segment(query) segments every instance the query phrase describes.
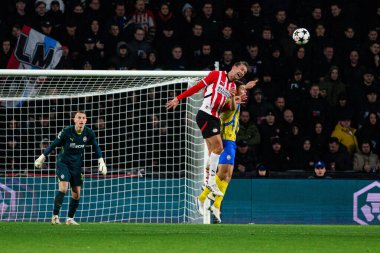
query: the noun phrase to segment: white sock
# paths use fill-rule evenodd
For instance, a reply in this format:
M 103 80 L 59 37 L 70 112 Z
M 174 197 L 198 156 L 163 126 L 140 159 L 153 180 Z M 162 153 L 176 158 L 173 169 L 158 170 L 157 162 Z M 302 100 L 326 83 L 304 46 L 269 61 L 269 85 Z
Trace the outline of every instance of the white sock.
M 210 156 L 210 174 L 209 183 L 211 180 L 211 182 L 215 181 L 215 177 L 217 170 L 220 155 L 216 154 L 212 152 Z

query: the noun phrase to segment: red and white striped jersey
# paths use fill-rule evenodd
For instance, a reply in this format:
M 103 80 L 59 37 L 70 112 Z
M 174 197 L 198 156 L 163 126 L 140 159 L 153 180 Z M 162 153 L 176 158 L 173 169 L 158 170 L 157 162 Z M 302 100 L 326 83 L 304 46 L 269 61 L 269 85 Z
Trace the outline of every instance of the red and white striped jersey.
M 236 87 L 234 82 L 229 81 L 227 77 L 227 73 L 224 71 L 212 71 L 208 75 L 200 81 L 206 86 L 204 90 L 204 99 L 201 107 L 199 109 L 203 111 L 218 118 L 220 117 L 221 111 L 230 96 L 229 89 Z

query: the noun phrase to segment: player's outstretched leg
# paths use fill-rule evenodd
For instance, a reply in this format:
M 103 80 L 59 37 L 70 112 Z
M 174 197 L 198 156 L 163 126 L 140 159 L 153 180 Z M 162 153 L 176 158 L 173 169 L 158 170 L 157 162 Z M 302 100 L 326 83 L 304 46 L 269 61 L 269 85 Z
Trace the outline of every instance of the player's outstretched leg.
M 221 192 L 217 185 L 215 176 L 216 176 L 217 169 L 220 155 L 212 152 L 210 156 L 210 172 L 209 179 L 207 183 L 207 188 L 211 191 L 212 191 L 214 195 L 221 196 L 225 195 Z
M 54 225 L 60 225 L 61 224 L 59 218 L 59 216 L 57 215 L 53 215 L 51 220 L 51 224 Z
M 221 215 L 220 217 L 221 213 L 220 210 L 213 205 L 211 205 L 209 209 L 216 219 L 218 223 L 221 223 Z
M 199 197 L 196 197 L 195 201 L 196 207 L 198 213 L 203 216 L 204 214 L 204 202 L 200 201 Z

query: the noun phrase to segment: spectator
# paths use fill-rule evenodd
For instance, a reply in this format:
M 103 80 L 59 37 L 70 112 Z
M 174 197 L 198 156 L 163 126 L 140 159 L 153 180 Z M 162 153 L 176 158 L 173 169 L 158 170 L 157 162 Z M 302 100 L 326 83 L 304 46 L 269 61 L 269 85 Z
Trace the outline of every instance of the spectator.
M 355 109 L 348 100 L 346 93 L 339 93 L 337 97 L 337 105 L 332 108 L 331 119 L 331 125 L 329 126 L 330 128 L 335 127 L 336 124 L 338 123 L 340 115 L 355 115 Z M 352 118 L 353 122 L 356 122 L 356 119 Z
M 129 52 L 130 56 L 136 61 L 142 61 L 146 59 L 147 57 L 148 52 L 152 50 L 151 43 L 146 40 L 145 35 L 145 30 L 139 27 L 134 30 L 133 38 L 127 45 Z
M 153 43 L 153 46 L 157 51 L 159 57 L 163 62 L 161 63 L 166 64 L 168 60 L 171 56 L 171 52 L 173 47 L 178 44 L 177 32 L 174 29 L 172 25 L 168 24 L 166 24 L 162 31 L 156 35 L 155 39 Z
M 353 167 L 354 171 L 368 173 L 374 173 L 378 174 L 379 173 L 380 163 L 378 155 L 373 153 L 371 149 L 371 145 L 369 141 L 364 140 L 360 145 L 360 150 L 354 154 L 353 165 Z
M 287 155 L 282 149 L 281 141 L 276 137 L 271 139 L 271 149 L 270 151 L 265 153 L 263 159 L 264 163 L 266 164 L 269 171 L 279 171 L 283 172 L 289 169 L 289 163 L 290 159 Z
M 331 179 L 331 177 L 327 175 L 326 174 L 326 166 L 324 162 L 323 161 L 319 161 L 315 163 L 314 168 L 314 175 L 313 175 L 307 178 L 312 179 Z
M 256 166 L 256 177 L 259 178 L 268 178 L 269 176 L 269 172 L 266 165 L 263 163 L 258 163 Z
M 348 153 L 346 150 L 345 146 L 342 145 L 336 137 L 331 137 L 328 141 L 328 152 L 324 155 L 324 159 L 322 159 L 326 162 L 327 166 L 326 168 L 330 171 L 334 172 L 347 171 L 352 170 L 352 162 Z
M 144 30 L 146 34 L 146 40 L 147 42 L 151 42 L 153 41 L 156 34 L 156 24 L 154 16 L 152 12 L 152 11 L 147 8 L 144 0 L 135 0 L 134 6 L 134 10 L 132 14 L 132 19 L 136 28 L 138 27 L 144 29 Z
M 261 30 L 265 23 L 265 19 L 262 13 L 261 1 L 255 0 L 256 1 L 252 1 L 249 7 L 250 8 L 250 12 L 249 14 L 243 22 L 243 27 L 244 41 L 256 41 L 260 38 Z
M 338 67 L 336 66 L 331 66 L 329 72 L 327 76 L 320 84 L 320 89 L 326 89 L 327 93 L 327 101 L 331 107 L 336 106 L 338 101 L 338 95 L 347 91 L 344 83 L 341 81 L 340 76 L 340 71 Z
M 178 24 L 174 13 L 172 11 L 168 2 L 164 2 L 160 4 L 160 7 L 157 13 L 156 18 L 156 22 L 157 26 L 156 33 L 159 34 L 161 33 L 164 28 L 165 27 L 169 25 L 169 26 L 173 27 L 173 28 L 176 34 L 178 32 L 178 28 L 175 26 Z
M 204 34 L 207 40 L 212 41 L 214 41 L 217 37 L 217 35 L 220 30 L 220 21 L 217 17 L 217 16 L 214 12 L 214 7 L 212 2 L 208 0 L 202 3 L 201 11 L 197 19 L 197 23 L 198 21 L 202 26 L 204 30 Z
M 360 42 L 357 33 L 355 29 L 352 25 L 347 25 L 345 28 L 344 32 L 344 36 L 340 42 L 339 40 L 339 52 L 340 56 L 344 59 L 348 57 L 350 53 L 351 52 L 360 48 Z
M 318 160 L 318 156 L 316 152 L 313 148 L 312 145 L 311 138 L 307 137 L 304 137 L 301 146 L 297 147 L 294 158 L 292 160 L 292 164 L 293 164 L 292 168 L 298 170 L 312 171 L 314 167 L 314 163 Z
M 284 119 L 281 117 L 286 109 L 287 104 L 284 96 L 282 95 L 277 95 L 275 99 L 274 100 L 274 109 L 275 113 L 278 117 L 278 122 L 281 126 L 282 124 Z
M 183 54 L 182 46 L 178 45 L 174 45 L 176 46 L 173 46 L 170 59 L 169 59 L 167 64 L 166 69 L 171 70 L 186 70 L 188 65 L 188 64 Z
M 65 5 L 63 4 L 62 0 L 56 1 L 58 0 L 54 0 L 50 2 L 50 7 L 48 4 L 47 7 L 48 11 L 47 14 L 52 24 L 54 30 L 57 30 L 61 28 L 64 24 L 64 13 L 63 15 L 64 6 L 63 9 L 62 11 L 60 7 Z
M 73 6 L 71 11 L 66 13 L 66 16 L 68 20 L 70 20 L 77 25 L 77 28 L 78 30 L 81 34 L 85 32 L 86 31 L 86 27 L 88 24 L 87 20 L 85 19 L 86 17 L 84 14 L 84 8 L 81 2 L 74 2 Z
M 91 21 L 92 20 L 98 20 L 101 26 L 106 26 L 106 15 L 108 10 L 106 10 L 106 6 L 104 4 L 103 5 L 101 0 L 91 0 L 87 1 L 88 4 L 85 10 L 85 20 Z
M 102 59 L 101 52 L 96 48 L 95 41 L 92 37 L 89 37 L 84 40 L 83 46 L 84 45 L 82 50 L 81 51 L 77 61 L 76 61 L 79 66 L 83 66 L 86 62 L 91 64 L 93 69 L 102 69 Z M 79 68 L 78 65 L 77 68 Z
M 378 94 L 376 90 L 372 88 L 373 89 L 368 89 L 366 92 L 366 100 L 363 102 L 359 108 L 358 113 L 358 122 L 361 126 L 363 124 L 366 118 L 369 114 L 370 112 L 374 112 L 378 115 L 380 116 L 380 103 L 378 100 Z
M 288 21 L 286 27 L 286 34 L 279 38 L 279 42 L 283 51 L 283 53 L 284 57 L 288 58 L 294 55 L 295 52 L 297 48 L 297 46 L 294 42 L 293 37 L 292 37 L 294 32 L 297 28 L 297 25 L 295 21 Z
M 305 127 L 310 127 L 310 124 L 317 121 L 324 123 L 327 121 L 328 117 L 328 105 L 326 100 L 320 97 L 319 92 L 320 94 L 320 90 L 318 85 L 316 84 L 312 84 L 309 91 L 309 96 L 304 100 L 302 108 L 302 123 L 303 123 Z
M 16 24 L 22 26 L 30 21 L 30 16 L 28 12 L 26 10 L 26 0 L 16 0 L 15 3 L 15 10 L 11 12 L 6 21 L 7 23 L 7 25 L 12 26 Z
M 2 69 L 6 69 L 7 65 L 12 53 L 11 46 L 11 41 L 8 39 L 3 39 L 2 44 L 2 45 L 0 53 L 0 68 Z
M 246 141 L 251 151 L 252 150 L 255 154 L 261 139 L 260 134 L 258 129 L 255 123 L 251 121 L 249 111 L 245 110 L 241 110 L 239 124 L 239 130 L 237 136 L 237 141 L 242 141 L 242 140 Z
M 243 140 L 239 140 L 241 141 L 237 141 L 237 149 L 235 157 L 234 166 L 234 174 L 236 175 L 243 176 L 250 172 L 254 172 L 253 171 L 255 164 L 255 158 L 248 145 L 247 141 Z
M 246 73 L 246 78 L 249 80 L 254 80 L 252 79 L 258 78 L 261 73 L 261 70 L 263 62 L 258 45 L 253 43 L 249 44 L 246 48 L 248 54 L 243 54 L 247 56 L 246 57 L 245 59 L 249 65 L 247 75 Z
M 278 45 L 273 45 L 271 49 L 271 54 L 268 60 L 269 64 L 264 64 L 263 78 L 263 83 L 265 75 L 270 75 L 270 82 L 272 82 L 272 86 L 267 88 L 268 92 L 271 92 L 275 94 L 265 93 L 266 97 L 271 101 L 273 101 L 274 96 L 280 93 L 284 92 L 284 88 L 287 82 L 288 76 L 288 65 L 285 59 L 282 55 L 281 49 Z M 265 91 L 263 87 L 264 93 Z
M 264 100 L 263 95 L 263 91 L 259 88 L 255 87 L 251 92 L 253 92 L 249 95 L 253 97 L 250 99 L 249 104 L 249 110 L 251 114 L 252 118 L 252 121 L 258 125 L 262 124 L 262 123 L 265 119 L 268 112 L 272 110 L 273 110 L 273 106 L 271 104 Z
M 131 18 L 126 15 L 126 7 L 124 2 L 123 2 L 118 1 L 115 5 L 114 10 L 114 14 L 107 23 L 107 27 L 108 27 L 113 24 L 115 24 L 118 26 L 120 35 L 122 39 L 128 41 L 132 39 L 133 34 L 135 30 L 134 22 Z M 94 15 L 97 16 L 99 15 Z
M 223 71 L 229 72 L 231 69 L 234 63 L 234 59 L 235 59 L 233 52 L 231 51 L 233 50 L 227 49 L 222 53 L 222 57 L 221 60 L 219 64 L 220 66 L 220 70 L 225 70 Z
M 351 127 L 351 118 L 352 116 L 342 114 L 344 115 L 340 115 L 339 121 L 335 127 L 334 131 L 332 132 L 331 137 L 336 137 L 339 141 L 341 144 L 345 146 L 350 155 L 352 155 L 357 151 L 358 147 L 357 139 L 355 135 L 356 131 L 356 129 Z
M 303 77 L 303 73 L 300 69 L 296 69 L 292 77 L 288 83 L 287 84 L 285 90 L 286 98 L 288 102 L 289 107 L 293 109 L 294 111 L 298 112 L 302 111 L 299 106 L 302 102 L 304 98 L 307 94 L 307 90 L 308 88 Z
M 272 78 L 277 75 L 272 73 L 268 70 L 264 70 L 262 74 L 261 80 L 263 81 L 259 82 L 256 88 L 260 88 L 262 90 L 264 97 L 267 101 L 271 103 L 273 102 L 275 97 L 280 94 L 282 93 L 282 85 Z
M 272 149 L 272 145 L 271 140 L 274 138 L 279 138 L 281 134 L 280 127 L 277 123 L 276 121 L 276 117 L 273 110 L 269 110 L 267 113 L 265 120 L 262 124 L 259 125 L 259 130 L 261 138 L 261 141 L 260 156 L 262 152 L 263 154 Z
M 325 23 L 325 18 L 322 7 L 318 5 L 312 8 L 310 15 L 306 16 L 305 23 L 305 28 L 306 28 L 310 31 L 314 31 L 318 24 Z
M 321 157 L 323 153 L 324 155 L 326 148 L 327 150 L 327 143 L 329 136 L 328 132 L 326 128 L 323 124 L 322 122 L 318 122 L 318 121 L 314 123 L 311 130 L 310 129 L 311 142 L 313 145 L 314 149 L 319 157 Z
M 306 46 L 300 46 L 296 48 L 295 48 L 292 56 L 288 57 L 289 61 L 288 59 L 289 64 L 288 71 L 289 78 L 295 78 L 295 73 L 298 72 L 302 74 L 302 78 L 299 80 L 301 80 L 306 83 L 310 83 L 311 78 L 312 66 L 311 57 L 308 55 L 311 53 L 309 48 L 308 51 Z
M 195 57 L 199 56 L 201 53 L 201 48 L 205 40 L 204 32 L 202 24 L 195 22 L 192 27 L 191 34 L 185 38 L 183 38 L 183 42 L 187 53 L 186 54 L 187 59 L 192 59 Z
M 90 37 L 94 40 L 96 49 L 101 53 L 101 57 L 104 57 L 104 41 L 102 40 L 103 32 L 100 26 L 100 24 L 99 20 L 95 19 L 93 19 L 92 21 L 91 19 L 89 26 L 89 30 L 86 37 Z
M 117 48 L 117 54 L 115 57 L 111 58 L 110 63 L 114 64 L 116 70 L 127 70 L 134 69 L 136 65 L 135 58 L 129 53 L 127 44 L 124 42 L 122 41 L 118 43 Z
M 193 24 L 195 20 L 196 15 L 192 5 L 188 3 L 185 3 L 182 9 L 181 16 L 180 16 L 178 21 L 179 23 L 178 27 L 181 27 L 181 29 L 179 29 L 180 38 L 184 38 L 183 39 L 182 43 L 184 43 L 187 37 L 188 38 L 191 36 Z
M 235 6 L 231 3 L 227 3 L 223 10 L 221 23 L 224 24 L 230 24 L 234 33 L 233 37 L 239 41 L 241 41 L 242 35 L 242 22 L 238 11 L 237 11 Z
M 313 81 L 319 82 L 324 80 L 326 75 L 328 75 L 329 71 L 332 66 L 340 66 L 339 59 L 337 55 L 336 56 L 335 48 L 331 45 L 325 45 L 323 48 L 323 53 L 321 58 L 317 57 L 314 63 L 313 68 Z
M 287 19 L 287 13 L 285 9 L 279 8 L 281 9 L 277 9 L 275 14 L 274 19 L 271 23 L 271 27 L 273 28 L 273 36 L 278 39 L 284 37 L 288 36 L 287 25 L 288 24 Z
M 193 69 L 198 70 L 214 70 L 215 58 L 211 43 L 205 42 L 204 42 L 201 47 L 201 52 L 199 56 L 195 56 L 194 58 L 193 65 Z
M 357 86 L 362 80 L 362 73 L 364 72 L 365 68 L 361 62 L 360 63 L 360 58 L 359 53 L 357 49 L 355 49 L 350 52 L 349 53 L 349 57 L 348 61 L 344 63 L 342 70 L 342 82 L 344 82 L 347 86 L 348 92 L 352 92 L 354 86 Z
M 366 119 L 363 124 L 359 129 L 356 134 L 358 141 L 358 143 L 362 143 L 366 140 L 369 140 L 371 144 L 372 149 L 376 154 L 380 154 L 380 128 L 379 115 L 375 112 L 369 112 L 368 117 L 367 115 Z
M 30 21 L 27 23 L 33 28 L 39 30 L 40 26 L 40 25 L 44 20 L 48 19 L 46 7 L 46 3 L 45 2 L 41 0 L 37 0 L 34 5 L 34 12 L 30 17 Z
M 109 59 L 115 55 L 117 51 L 117 44 L 123 40 L 122 35 L 121 37 L 119 26 L 118 27 L 117 23 L 112 23 L 109 27 L 108 32 L 105 36 L 105 38 L 103 39 L 105 47 L 104 48 L 104 55 L 106 59 Z
M 145 61 L 141 62 L 139 68 L 137 69 L 146 70 L 162 70 L 162 68 L 161 64 L 159 60 L 158 53 L 155 51 L 153 50 L 148 53 L 147 58 Z
M 80 37 L 77 30 L 77 26 L 74 22 L 70 21 L 69 20 L 65 27 L 65 29 L 61 35 L 61 37 L 59 40 L 63 46 L 67 47 L 70 55 L 70 59 L 73 61 L 76 61 L 81 47 L 80 41 Z
M 232 24 L 226 23 L 228 24 L 224 24 L 220 27 L 222 27 L 220 36 L 217 37 L 215 44 L 215 46 L 218 50 L 218 55 L 220 55 L 225 51 L 230 49 L 235 57 L 236 58 L 240 58 L 240 57 L 242 53 L 242 47 L 238 40 L 237 39 L 236 40 L 234 35 L 235 31 L 233 29 Z

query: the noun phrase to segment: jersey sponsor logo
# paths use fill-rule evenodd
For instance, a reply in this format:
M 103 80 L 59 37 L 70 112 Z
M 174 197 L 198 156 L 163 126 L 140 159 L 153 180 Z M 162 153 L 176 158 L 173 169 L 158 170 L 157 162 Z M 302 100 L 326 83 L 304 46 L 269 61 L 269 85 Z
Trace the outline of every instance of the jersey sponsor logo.
M 70 143 L 70 148 L 83 148 L 86 146 L 84 145 L 77 145 L 74 143 Z
M 83 138 L 84 143 L 85 142 L 87 141 L 87 137 L 85 135 Z
M 223 86 L 218 85 L 216 91 L 217 89 L 217 92 L 228 98 L 231 96 L 228 90 L 223 87 Z

